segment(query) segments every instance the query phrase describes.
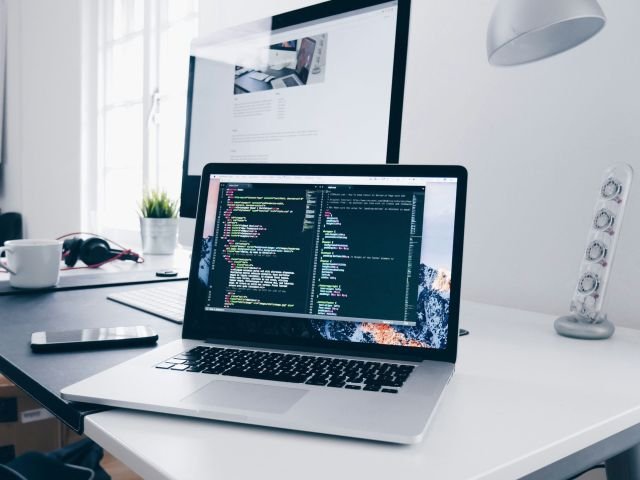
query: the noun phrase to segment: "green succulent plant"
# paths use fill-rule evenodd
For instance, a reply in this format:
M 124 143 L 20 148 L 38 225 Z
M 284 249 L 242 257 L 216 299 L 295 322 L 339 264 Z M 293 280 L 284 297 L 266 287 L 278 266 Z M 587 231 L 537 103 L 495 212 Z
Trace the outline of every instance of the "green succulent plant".
M 178 203 L 176 200 L 172 200 L 165 191 L 154 190 L 150 190 L 144 193 L 142 201 L 140 205 L 139 214 L 141 217 L 148 218 L 176 218 L 178 213 Z

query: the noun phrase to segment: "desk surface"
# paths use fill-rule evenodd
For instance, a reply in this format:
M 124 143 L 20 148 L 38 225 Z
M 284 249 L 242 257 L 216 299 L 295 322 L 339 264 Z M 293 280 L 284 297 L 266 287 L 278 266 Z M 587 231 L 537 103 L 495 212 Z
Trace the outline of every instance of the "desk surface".
M 351 476 L 385 480 L 397 477 L 399 471 L 406 478 L 473 479 L 513 479 L 528 475 L 640 423 L 640 385 L 637 381 L 637 367 L 640 363 L 640 331 L 622 328 L 608 341 L 579 341 L 558 336 L 554 333 L 552 316 L 466 302 L 462 306 L 462 325 L 472 333 L 460 339 L 457 369 L 423 442 L 414 446 L 400 446 L 212 421 L 207 421 L 122 410 L 113 410 L 90 415 L 85 420 L 85 433 L 146 478 L 184 479 L 197 478 L 269 478 L 277 474 L 280 479 L 322 479 Z
M 78 431 L 82 430 L 84 414 L 105 409 L 85 404 L 71 403 L 61 399 L 59 395 L 61 388 L 140 354 L 145 349 L 135 348 L 83 352 L 35 354 L 31 352 L 29 345 L 31 332 L 45 330 L 66 330 L 99 327 L 133 325 L 149 325 L 158 332 L 160 345 L 181 337 L 181 327 L 168 321 L 107 300 L 107 294 L 126 289 L 152 287 L 158 284 L 148 285 L 136 285 L 102 288 L 88 288 L 68 291 L 28 292 L 17 295 L 0 295 L 0 371 L 71 427 Z M 120 283 L 145 277 L 145 272 L 153 278 L 155 269 L 179 266 L 184 267 L 185 259 L 172 256 L 157 257 L 140 265 L 125 261 L 104 269 L 88 271 L 93 283 L 102 271 L 108 283 Z M 71 271 L 64 274 L 79 278 L 87 271 Z
M 250 72 L 248 72 L 236 78 L 234 85 L 242 90 L 246 93 L 250 93 L 260 91 L 264 91 L 273 89 L 272 85 L 266 82 L 257 80 L 250 77 Z M 288 68 L 284 68 L 279 70 L 267 69 L 258 70 L 259 73 L 263 73 L 278 78 L 295 73 L 295 70 Z

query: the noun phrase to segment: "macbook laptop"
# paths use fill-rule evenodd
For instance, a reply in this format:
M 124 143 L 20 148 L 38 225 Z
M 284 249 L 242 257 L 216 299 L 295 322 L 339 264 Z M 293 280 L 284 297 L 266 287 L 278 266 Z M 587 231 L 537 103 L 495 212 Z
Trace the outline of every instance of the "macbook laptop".
M 467 170 L 456 166 L 386 165 L 334 165 L 208 164 L 203 171 L 182 338 L 61 390 L 64 399 L 128 408 L 401 443 L 419 442 L 454 370 L 456 355 Z
M 309 73 L 314 55 L 316 43 L 312 38 L 306 37 L 301 40 L 300 48 L 297 54 L 297 59 L 295 73 L 275 79 L 271 82 L 272 88 L 278 88 L 298 86 L 307 84 Z

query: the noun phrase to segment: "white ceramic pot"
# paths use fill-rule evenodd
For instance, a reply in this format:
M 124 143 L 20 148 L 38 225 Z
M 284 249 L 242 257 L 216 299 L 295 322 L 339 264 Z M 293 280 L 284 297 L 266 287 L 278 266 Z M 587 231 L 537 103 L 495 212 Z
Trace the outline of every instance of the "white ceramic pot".
M 178 218 L 140 218 L 140 219 L 141 234 L 143 251 L 146 254 L 173 254 L 177 244 Z

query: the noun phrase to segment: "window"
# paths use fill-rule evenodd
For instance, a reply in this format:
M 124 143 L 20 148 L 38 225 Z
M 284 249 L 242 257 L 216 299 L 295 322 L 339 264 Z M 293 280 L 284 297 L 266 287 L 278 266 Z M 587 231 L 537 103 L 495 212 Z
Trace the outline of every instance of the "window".
M 183 152 L 185 112 L 190 41 L 196 36 L 198 27 L 197 0 L 101 0 L 97 11 L 98 26 L 96 91 L 97 95 L 95 191 L 91 193 L 96 217 L 90 222 L 100 231 L 138 231 L 137 209 L 143 190 L 151 188 L 162 188 L 175 198 L 179 198 Z

